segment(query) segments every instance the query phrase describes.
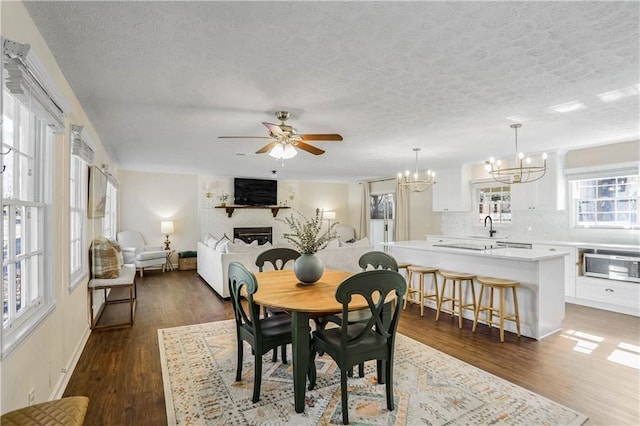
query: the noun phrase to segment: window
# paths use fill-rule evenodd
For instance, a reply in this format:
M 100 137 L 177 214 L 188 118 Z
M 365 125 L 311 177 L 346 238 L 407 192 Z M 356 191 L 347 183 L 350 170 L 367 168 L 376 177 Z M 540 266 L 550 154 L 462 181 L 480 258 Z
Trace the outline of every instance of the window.
M 579 227 L 627 228 L 637 228 L 639 224 L 639 214 L 638 197 L 639 175 L 616 176 L 572 181 L 572 193 L 575 225 Z
M 87 204 L 88 168 L 86 163 L 79 157 L 72 154 L 70 161 L 70 233 L 69 237 L 70 253 L 70 274 L 69 289 L 71 291 L 88 276 L 88 253 L 86 229 L 87 219 Z
M 117 188 L 112 181 L 111 175 L 108 175 L 108 181 L 106 195 L 105 215 L 103 221 L 103 233 L 106 238 L 114 239 L 116 238 L 117 222 Z
M 512 224 L 510 185 L 485 183 L 476 185 L 477 215 L 477 224 L 483 225 L 486 216 L 490 216 L 492 220 L 493 224 Z
M 2 272 L 2 358 L 8 355 L 55 307 L 55 280 L 53 267 L 54 239 L 55 235 L 53 186 L 54 180 L 54 153 L 57 137 L 64 129 L 63 106 L 66 100 L 58 95 L 54 101 L 49 93 L 60 93 L 35 57 L 27 55 L 30 47 L 3 38 L 2 101 L 2 129 L 0 145 L 3 172 L 0 176 L 2 191 L 1 205 L 3 216 L 1 236 L 3 247 Z
M 49 247 L 45 246 L 45 241 L 52 240 L 51 226 L 47 226 L 47 214 L 51 209 L 51 203 L 46 201 L 47 195 L 52 193 L 52 149 L 54 134 L 53 129 L 4 88 L 3 90 L 2 161 L 5 168 L 2 174 L 3 248 L 3 285 L 2 292 L 3 314 L 3 355 L 53 307 L 53 285 L 52 274 L 47 272 Z
M 70 172 L 70 224 L 69 228 L 70 268 L 69 291 L 73 291 L 77 285 L 84 281 L 88 275 L 87 217 L 88 199 L 88 166 L 93 161 L 94 155 L 93 150 L 88 143 L 84 141 L 82 134 L 83 126 L 71 125 Z

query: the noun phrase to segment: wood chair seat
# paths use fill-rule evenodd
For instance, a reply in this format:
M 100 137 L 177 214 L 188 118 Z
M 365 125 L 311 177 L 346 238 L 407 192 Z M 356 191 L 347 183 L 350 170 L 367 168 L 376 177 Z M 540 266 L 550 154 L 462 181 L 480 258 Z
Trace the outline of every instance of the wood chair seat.
M 417 265 L 409 264 L 407 267 L 407 295 L 404 301 L 403 309 L 406 309 L 407 301 L 420 304 L 420 312 L 421 316 L 424 316 L 424 299 L 433 299 L 436 303 L 437 307 L 439 299 L 437 273 L 439 269 L 435 267 Z M 431 275 L 434 288 L 434 293 L 425 293 L 424 277 L 429 274 Z M 419 285 L 417 289 L 412 286 L 413 274 L 419 274 Z
M 458 315 L 459 324 L 459 328 L 462 328 L 463 322 L 463 312 L 465 309 L 470 310 L 474 313 L 474 319 L 477 306 L 474 283 L 474 279 L 476 279 L 476 275 L 470 273 L 440 270 L 439 274 L 443 277 L 443 281 L 439 300 L 436 313 L 436 322 L 439 318 L 439 316 L 442 311 L 450 313 L 453 316 Z M 471 303 L 465 302 L 463 292 L 462 283 L 469 283 L 471 291 L 472 299 Z M 452 281 L 451 296 L 444 296 L 448 281 Z M 450 308 L 442 307 L 445 302 L 450 302 Z
M 498 326 L 500 331 L 500 341 L 504 343 L 504 321 L 509 320 L 515 322 L 518 337 L 520 337 L 520 330 L 519 311 L 517 297 L 517 289 L 520 285 L 519 282 L 507 279 L 500 278 L 479 276 L 475 279 L 481 284 L 478 300 L 478 305 L 474 317 L 474 322 L 472 330 L 475 333 L 479 319 L 480 312 L 486 312 L 486 318 L 481 320 L 490 326 L 494 325 Z M 512 295 L 514 306 L 514 311 L 510 313 L 506 313 L 506 297 L 505 290 L 512 289 Z M 483 292 L 485 287 L 488 287 L 490 291 L 488 305 L 482 305 Z M 499 293 L 499 306 L 494 309 L 494 289 L 498 289 Z M 498 316 L 498 321 L 493 319 Z

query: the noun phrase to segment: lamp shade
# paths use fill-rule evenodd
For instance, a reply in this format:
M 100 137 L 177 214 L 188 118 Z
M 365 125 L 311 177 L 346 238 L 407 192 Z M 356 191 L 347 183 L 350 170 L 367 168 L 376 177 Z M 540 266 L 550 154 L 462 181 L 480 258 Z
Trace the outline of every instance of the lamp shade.
M 336 218 L 336 212 L 334 211 L 324 211 L 323 214 L 323 218 L 329 220 L 335 220 Z
M 161 221 L 161 234 L 165 234 L 165 235 L 174 233 L 174 226 L 173 221 Z

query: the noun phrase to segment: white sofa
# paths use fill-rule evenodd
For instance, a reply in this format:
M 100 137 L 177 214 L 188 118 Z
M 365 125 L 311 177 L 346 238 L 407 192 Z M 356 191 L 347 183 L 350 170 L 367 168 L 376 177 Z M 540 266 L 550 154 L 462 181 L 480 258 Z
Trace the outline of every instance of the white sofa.
M 255 264 L 255 260 L 259 253 L 271 247 L 260 247 L 248 249 L 244 252 L 225 253 L 217 250 L 202 242 L 198 242 L 197 249 L 197 272 L 221 297 L 226 298 L 230 297 L 228 286 L 228 269 L 230 262 L 235 261 L 240 262 L 253 272 L 259 272 Z M 374 249 L 367 241 L 361 241 L 353 244 L 344 244 L 339 247 L 327 248 L 318 252 L 317 255 L 323 262 L 325 269 L 343 270 L 359 272 L 358 260 L 362 254 Z M 273 268 L 269 262 L 264 267 L 265 271 Z M 288 262 L 287 268 L 292 268 L 292 263 Z

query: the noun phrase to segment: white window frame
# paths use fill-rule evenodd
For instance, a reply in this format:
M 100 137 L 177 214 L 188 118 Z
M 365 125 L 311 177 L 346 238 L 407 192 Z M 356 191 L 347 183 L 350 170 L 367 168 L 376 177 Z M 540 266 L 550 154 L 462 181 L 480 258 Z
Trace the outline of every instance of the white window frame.
M 108 181 L 107 185 L 106 198 L 105 215 L 103 221 L 103 233 L 106 238 L 112 239 L 116 239 L 118 208 L 117 198 L 118 192 L 117 188 L 113 184 L 112 182 Z
M 512 190 L 511 185 L 498 182 L 491 180 L 489 181 L 479 180 L 473 182 L 474 197 L 473 202 L 473 212 L 474 226 L 484 226 L 484 220 L 486 216 L 491 216 L 493 227 L 508 227 L 513 225 L 513 219 Z M 509 200 L 499 202 L 503 204 L 508 201 L 509 207 L 508 213 L 502 207 L 499 212 L 495 213 L 491 211 L 487 212 L 481 212 L 481 191 L 488 188 L 490 189 L 499 188 L 504 189 L 498 192 L 505 192 L 504 187 L 508 188 L 509 196 Z
M 15 107 L 13 120 L 6 120 L 3 115 L 3 126 L 13 123 L 11 144 L 5 138 L 8 134 L 3 127 L 2 142 L 3 153 L 7 150 L 9 145 L 13 145 L 12 150 L 8 155 L 23 156 L 16 140 L 22 138 L 21 143 L 33 143 L 32 153 L 27 173 L 20 173 L 20 167 L 15 160 L 10 163 L 1 178 L 3 191 L 2 206 L 9 216 L 7 220 L 3 220 L 2 237 L 6 252 L 3 258 L 3 289 L 2 356 L 3 360 L 55 307 L 55 298 L 53 273 L 54 239 L 53 205 L 52 201 L 54 168 L 54 131 L 36 114 L 25 107 L 17 107 L 23 104 L 8 92 L 3 84 L 3 102 L 12 102 Z M 35 276 L 25 273 L 29 268 L 21 266 L 21 280 L 28 276 L 28 281 L 24 283 L 25 295 L 21 295 L 21 304 L 19 313 L 17 307 L 17 264 L 26 265 L 30 262 L 34 262 Z M 26 221 L 20 223 L 20 254 L 16 249 L 18 231 L 14 221 L 16 208 L 32 210 L 30 215 L 23 215 Z M 4 194 L 4 179 L 12 179 L 14 188 L 21 187 L 17 194 Z M 26 226 L 35 214 L 38 218 L 30 226 Z M 7 310 L 5 318 L 4 305 L 5 293 L 7 300 Z M 9 160 L 3 156 L 3 162 Z M 24 126 L 19 126 L 22 119 Z M 5 286 L 5 275 L 8 281 Z
M 580 201 L 579 192 L 580 187 L 578 183 L 588 180 L 601 180 L 616 179 L 626 177 L 635 177 L 640 181 L 640 173 L 637 167 L 629 169 L 598 169 L 587 172 L 569 174 L 571 224 L 573 228 L 578 229 L 611 230 L 618 230 L 639 229 L 640 215 L 640 201 L 636 193 L 636 224 L 624 225 L 605 224 L 599 225 L 598 223 L 585 225 L 580 223 L 578 205 Z M 618 197 L 610 197 L 609 201 L 616 201 Z M 629 197 L 619 197 L 623 199 Z M 595 197 L 594 201 L 599 198 Z
M 69 233 L 69 293 L 73 292 L 76 287 L 87 279 L 88 275 L 88 256 L 87 233 L 87 205 L 88 183 L 88 164 L 78 156 L 70 154 L 70 178 Z

